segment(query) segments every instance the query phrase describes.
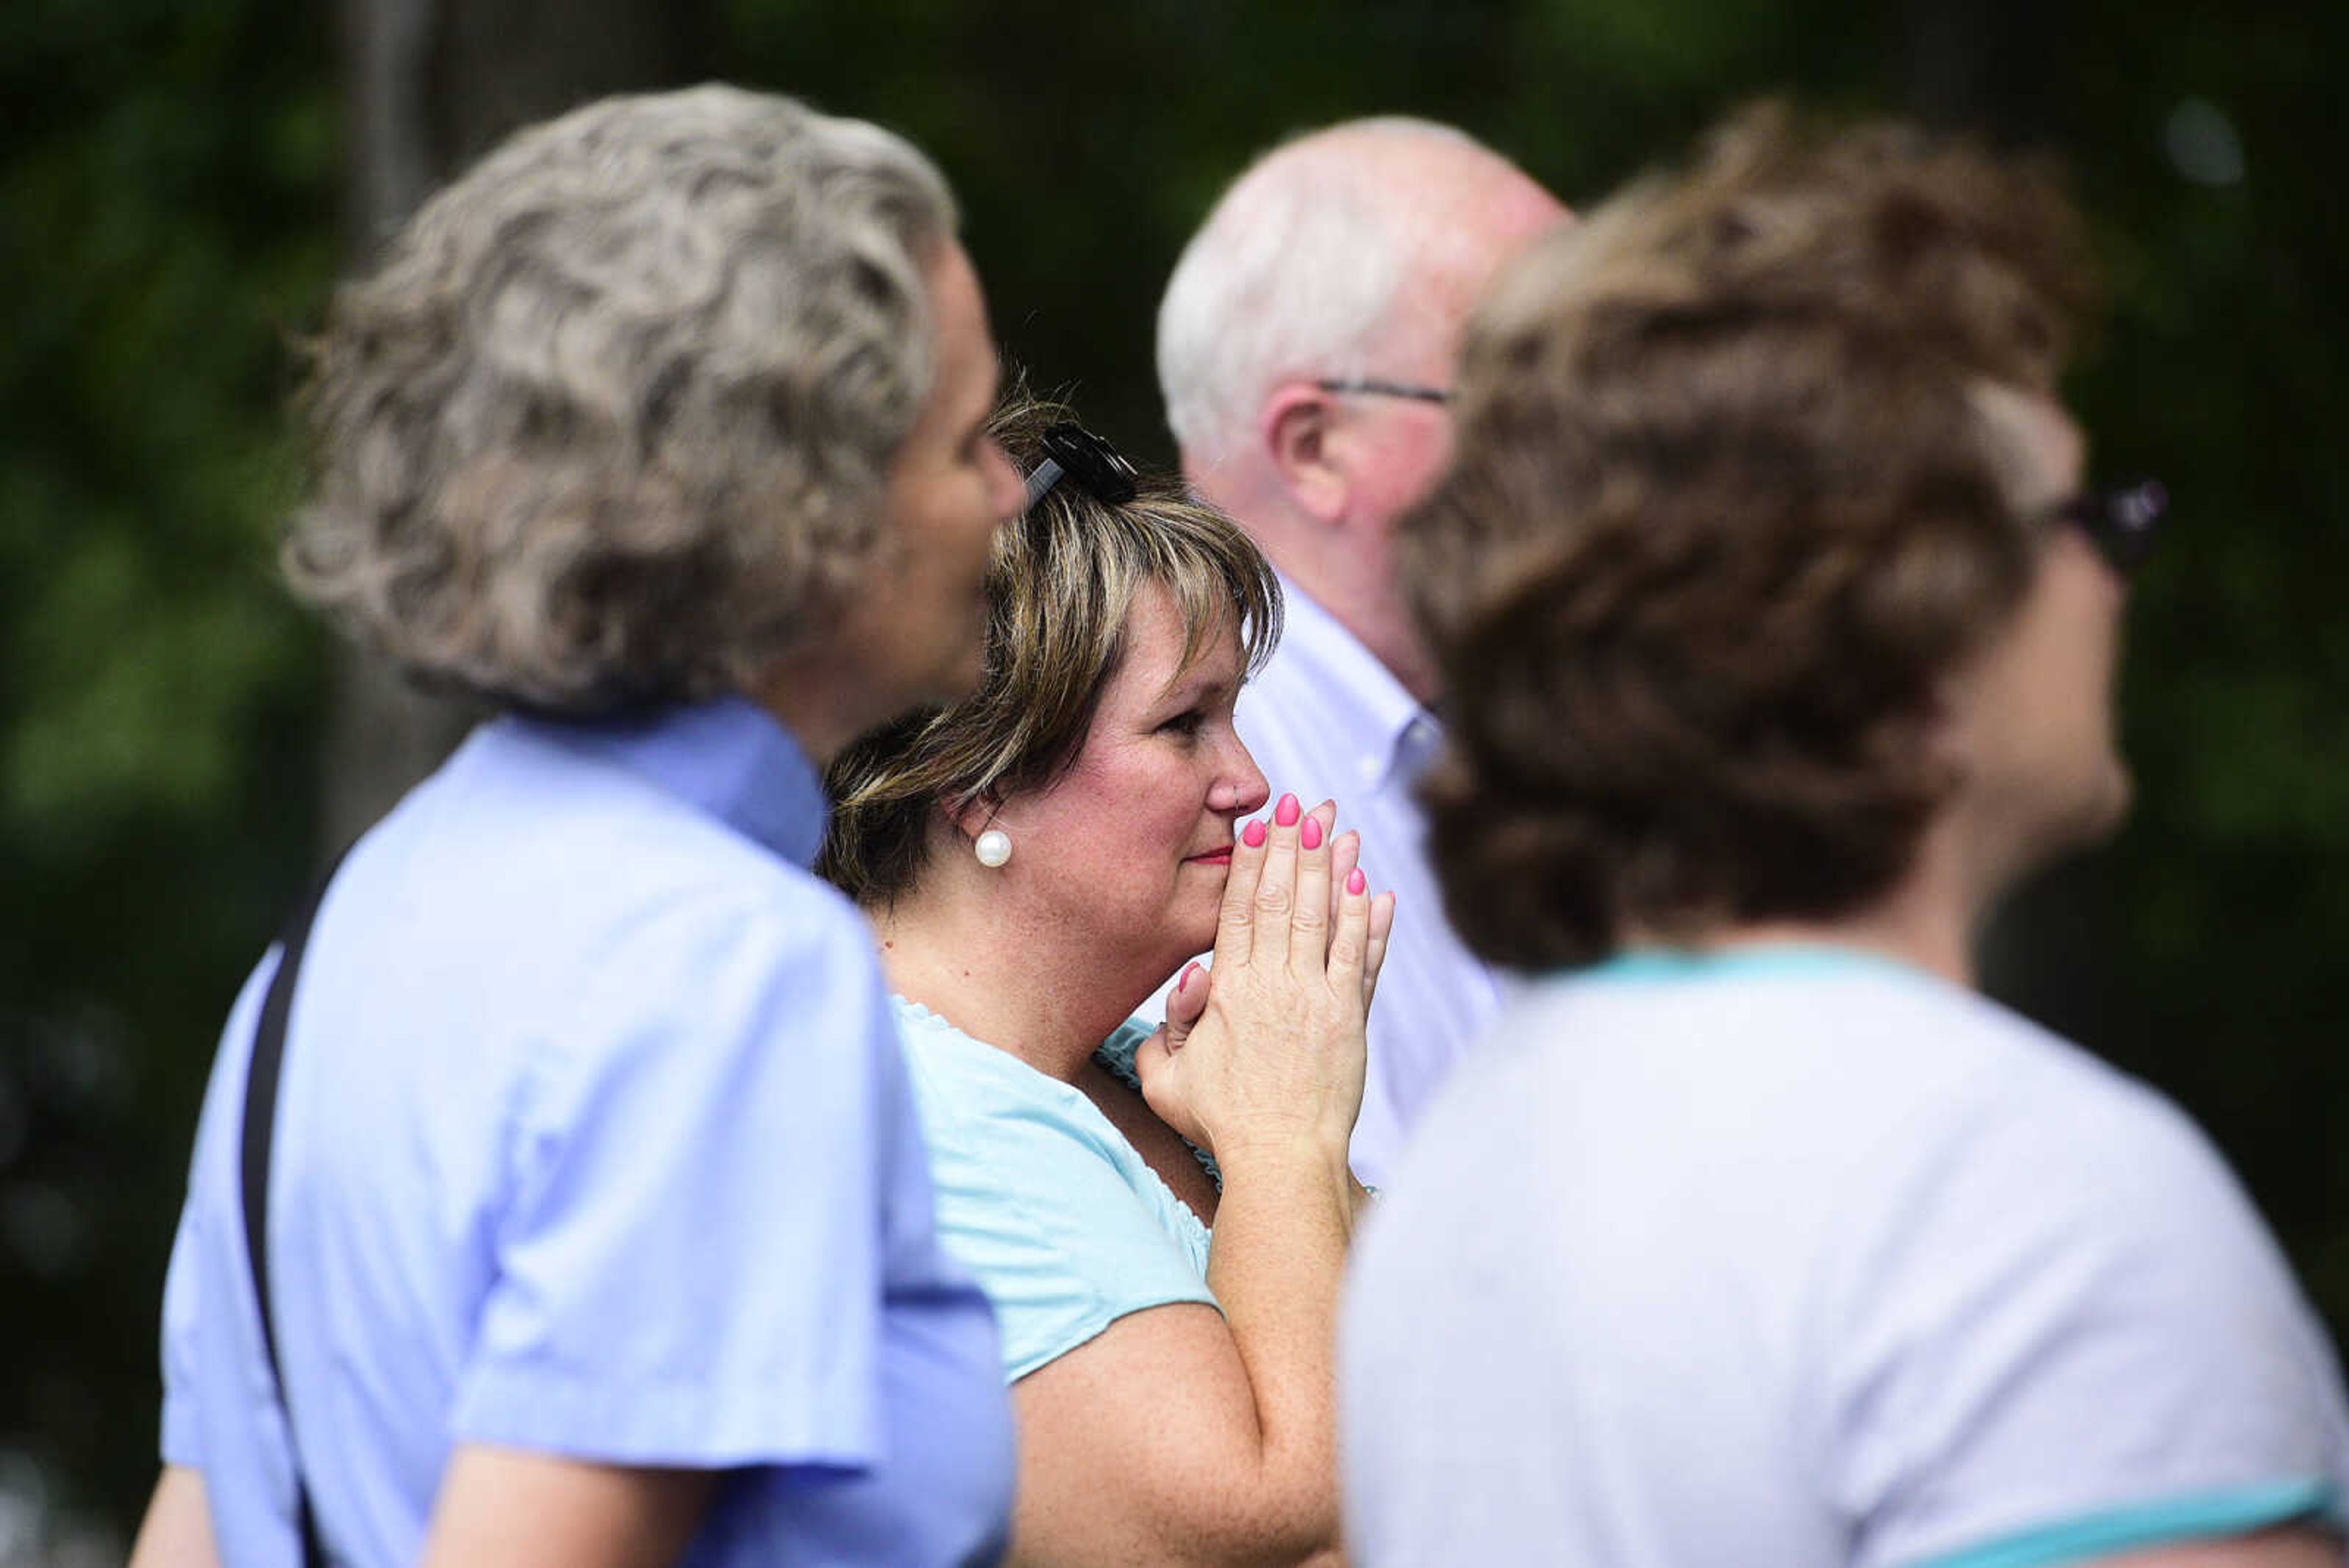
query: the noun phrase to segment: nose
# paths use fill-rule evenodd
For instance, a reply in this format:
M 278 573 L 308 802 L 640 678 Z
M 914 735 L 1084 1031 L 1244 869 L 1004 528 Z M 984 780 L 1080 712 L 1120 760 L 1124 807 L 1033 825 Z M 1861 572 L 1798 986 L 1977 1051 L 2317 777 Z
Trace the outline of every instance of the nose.
M 1216 784 L 1210 789 L 1209 805 L 1215 810 L 1237 815 L 1249 815 L 1262 808 L 1269 797 L 1269 784 L 1244 743 L 1235 734 L 1230 737 Z
M 999 445 L 989 440 L 988 445 L 990 494 L 989 499 L 992 512 L 999 523 L 1009 523 L 1022 511 L 1025 501 L 1025 483 L 1020 474 Z

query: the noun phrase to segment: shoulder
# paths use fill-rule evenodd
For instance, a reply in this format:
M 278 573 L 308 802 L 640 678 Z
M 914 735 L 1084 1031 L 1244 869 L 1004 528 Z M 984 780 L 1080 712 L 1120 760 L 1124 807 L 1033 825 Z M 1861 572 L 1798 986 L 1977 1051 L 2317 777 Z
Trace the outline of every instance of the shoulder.
M 1678 1214 L 1660 1194 L 1696 1191 L 1771 1195 L 1762 1232 L 1855 1314 L 1886 1304 L 1889 1282 L 1912 1276 L 1930 1295 L 1939 1270 L 2029 1260 L 2039 1279 L 2139 1268 L 2189 1272 L 2224 1265 L 2267 1291 L 2289 1293 L 2266 1231 L 2222 1161 L 2191 1121 L 2157 1093 L 2000 1005 L 1938 981 L 1887 971 L 1655 986 L 1553 980 L 1527 989 L 1439 1096 L 1391 1187 L 1388 1206 L 1419 1214 L 1422 1239 L 1442 1237 L 1444 1206 L 1473 1200 L 1490 1207 L 1531 1186 L 1579 1215 L 1614 1181 Z M 1744 1256 L 1752 1237 L 1720 1237 L 1723 1251 Z M 1517 1216 L 1526 1228 L 1551 1223 L 1536 1208 Z
M 917 1002 L 891 999 L 912 1085 L 940 1186 L 971 1197 L 1111 1225 L 1126 1216 L 1140 1161 L 1112 1126 L 1078 1089 L 1041 1073 L 1012 1054 L 967 1034 Z
M 1607 976 L 1552 975 L 1519 988 L 1489 1032 L 1492 1046 L 1459 1075 L 1464 1093 L 1588 1099 L 1643 1093 L 1662 1078 L 1681 1081 L 1682 1096 L 1758 1097 L 1757 1132 L 1808 1122 L 1841 1143 L 1880 1144 L 1885 1126 L 1902 1125 L 1899 1147 L 1987 1129 L 2010 1131 L 2087 1112 L 2095 1132 L 2119 1138 L 2171 1136 L 2186 1124 L 2157 1094 L 2019 1014 L 1975 992 L 1884 961 L 1803 953 L 1756 959 L 1726 976 L 1685 980 L 1630 967 Z
M 940 1241 L 976 1275 L 996 1309 L 1003 1340 L 1007 1376 L 1015 1380 L 1100 1334 L 1113 1321 L 1143 1308 L 1176 1302 L 1214 1303 L 1204 1278 L 1206 1235 L 1081 1093 L 962 1033 L 916 1004 L 897 1003 L 916 1106 L 928 1146 Z
M 388 926 L 406 918 L 511 953 L 502 980 L 526 984 L 539 970 L 567 987 L 609 975 L 625 976 L 682 949 L 806 950 L 824 958 L 866 951 L 867 961 L 846 971 L 861 982 L 872 974 L 869 928 L 850 900 L 804 868 L 668 789 L 607 757 L 517 726 L 484 730 L 354 852 L 344 877 Z
M 2331 1348 L 2265 1224 L 2222 1158 L 2194 1122 L 2159 1093 L 1991 1002 L 1939 1010 L 1951 1058 L 1932 1100 L 1907 1104 L 1873 1147 L 1868 1182 L 1852 1184 L 1824 1255 L 1813 1344 L 1825 1376 L 1820 1433 L 1834 1434 L 1847 1481 L 1882 1514 L 1881 1537 L 1918 1557 L 2045 1518 L 2083 1517 L 2147 1496 L 2213 1496 L 2249 1479 L 2268 1486 L 2349 1480 L 2349 1422 Z M 1934 1498 L 1937 1516 L 1899 1500 Z

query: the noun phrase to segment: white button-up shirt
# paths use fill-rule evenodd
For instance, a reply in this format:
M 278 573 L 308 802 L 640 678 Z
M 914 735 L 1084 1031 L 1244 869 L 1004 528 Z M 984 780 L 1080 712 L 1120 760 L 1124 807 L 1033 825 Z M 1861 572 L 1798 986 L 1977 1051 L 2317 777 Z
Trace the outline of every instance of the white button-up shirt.
M 1274 657 L 1241 694 L 1235 723 L 1274 793 L 1294 792 L 1308 807 L 1329 796 L 1339 803 L 1339 829 L 1358 828 L 1363 836 L 1362 867 L 1373 891 L 1392 888 L 1397 896 L 1394 928 L 1369 1027 L 1369 1080 L 1351 1148 L 1353 1170 L 1368 1185 L 1381 1184 L 1402 1139 L 1438 1084 L 1494 1014 L 1504 994 L 1502 979 L 1461 945 L 1444 919 L 1442 895 L 1423 847 L 1424 822 L 1412 788 L 1441 744 L 1441 725 L 1376 657 L 1321 607 L 1284 579 L 1287 631 Z

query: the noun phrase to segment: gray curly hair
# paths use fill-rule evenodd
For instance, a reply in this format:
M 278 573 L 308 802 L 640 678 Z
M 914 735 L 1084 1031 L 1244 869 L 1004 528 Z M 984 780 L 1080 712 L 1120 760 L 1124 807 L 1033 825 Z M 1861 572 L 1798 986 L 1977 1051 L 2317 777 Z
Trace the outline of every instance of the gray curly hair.
M 304 405 L 316 447 L 313 494 L 290 526 L 283 563 L 295 590 L 420 680 L 511 705 L 581 714 L 728 691 L 819 627 L 885 544 L 881 502 L 889 464 L 926 400 L 934 370 L 926 266 L 955 229 L 953 200 L 933 165 L 901 139 L 866 123 L 824 116 L 786 99 L 708 85 L 671 94 L 609 99 L 519 133 L 421 208 L 372 273 L 339 289 L 316 343 Z

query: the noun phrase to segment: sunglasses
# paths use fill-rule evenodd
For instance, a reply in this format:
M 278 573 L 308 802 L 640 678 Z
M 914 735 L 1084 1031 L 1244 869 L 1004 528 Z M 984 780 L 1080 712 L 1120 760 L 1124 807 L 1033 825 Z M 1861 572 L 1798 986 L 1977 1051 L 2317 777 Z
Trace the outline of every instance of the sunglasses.
M 1073 480 L 1098 501 L 1114 504 L 1133 500 L 1136 494 L 1139 475 L 1133 465 L 1103 439 L 1076 424 L 1064 422 L 1049 427 L 1040 438 L 1041 460 L 1025 480 L 1025 507 L 1031 508 L 1064 477 Z
M 2158 530 L 2169 509 L 2167 489 L 2158 481 L 2147 480 L 2128 486 L 2085 492 L 2054 507 L 2049 517 L 2079 528 L 2115 572 L 2126 577 L 2140 567 L 2150 556 Z

